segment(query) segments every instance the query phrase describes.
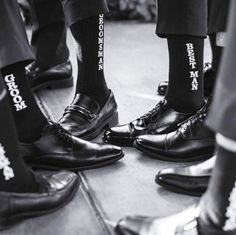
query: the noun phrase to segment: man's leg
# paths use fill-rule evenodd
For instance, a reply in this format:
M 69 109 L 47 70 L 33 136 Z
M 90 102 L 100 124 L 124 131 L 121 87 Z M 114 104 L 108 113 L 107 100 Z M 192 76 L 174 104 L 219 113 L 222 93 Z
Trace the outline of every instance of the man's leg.
M 103 14 L 99 15 L 101 16 L 96 16 L 81 20 L 71 26 L 71 31 L 77 43 L 78 50 L 81 54 L 77 56 L 78 66 L 78 76 L 77 80 L 76 93 L 84 94 L 92 98 L 98 102 L 102 108 L 108 99 L 110 93 L 107 86 L 105 79 L 104 72 L 104 21 Z M 98 41 L 101 40 L 101 42 Z
M 40 88 L 51 87 L 67 87 L 73 85 L 72 70 L 71 63 L 67 60 L 69 60 L 69 50 L 66 43 L 67 33 L 67 29 L 64 17 L 62 6 L 60 0 L 54 0 L 50 1 L 44 0 L 29 0 L 30 5 L 33 24 L 33 29 L 31 43 L 33 47 L 36 57 L 36 62 L 28 66 L 29 72 L 29 77 L 33 90 L 36 90 Z
M 217 42 L 217 37 L 218 33 L 225 32 L 226 30 L 227 17 L 228 13 L 229 0 L 221 1 L 223 0 L 208 0 L 208 33 L 211 45 L 212 53 L 212 62 L 210 66 L 207 62 L 205 68 L 204 73 L 204 92 L 205 96 L 209 96 L 212 92 L 214 87 L 214 83 L 221 56 L 223 50 L 222 45 L 218 45 Z M 168 87 L 168 82 L 163 82 L 159 84 L 158 89 L 158 93 L 161 95 L 165 95 Z
M 208 33 L 210 41 L 212 56 L 211 68 L 207 69 L 205 75 L 204 84 L 205 94 L 208 95 L 212 94 L 215 82 L 216 77 L 220 64 L 224 47 L 224 43 L 220 42 L 223 40 L 219 40 L 219 38 L 222 38 L 222 34 L 224 38 L 223 42 L 224 41 L 226 41 L 225 35 L 227 23 L 229 7 L 230 0 L 224 0 L 226 1 L 218 0 L 208 0 Z
M 110 145 L 94 144 L 79 139 L 74 137 L 68 132 L 62 128 L 60 124 L 48 122 L 41 111 L 34 98 L 26 77 L 24 67 L 24 60 L 20 62 L 20 56 L 25 59 L 24 54 L 17 54 L 19 61 L 13 60 L 15 55 L 8 43 L 15 39 L 15 33 L 18 37 L 18 43 L 23 47 L 29 47 L 22 20 L 20 16 L 19 9 L 16 0 L 4 0 L 0 2 L 0 21 L 4 26 L 0 33 L 0 52 L 5 50 L 5 45 L 8 49 L 7 53 L 9 61 L 14 61 L 15 63 L 9 64 L 8 61 L 0 60 L 0 67 L 3 74 L 5 83 L 7 87 L 9 99 L 11 100 L 11 106 L 20 141 L 20 150 L 22 155 L 27 163 L 55 169 L 60 169 L 71 168 L 76 170 L 81 169 L 89 169 L 103 166 L 116 161 L 123 157 L 123 151 L 119 148 Z M 13 24 L 21 32 L 19 35 L 14 31 Z M 4 11 L 5 7 L 8 11 Z M 8 33 L 12 28 L 12 32 Z
M 207 121 L 208 126 L 214 130 L 216 134 L 217 150 L 217 155 L 218 157 L 211 181 L 206 194 L 202 201 L 202 210 L 200 220 L 200 227 L 201 231 L 206 231 L 207 235 L 207 227 L 211 222 L 217 228 L 222 230 L 227 234 L 235 234 L 236 230 L 236 216 L 234 211 L 235 205 L 235 194 L 236 176 L 235 172 L 236 156 L 236 145 L 235 122 L 235 116 L 236 94 L 233 88 L 236 83 L 235 77 L 233 76 L 236 63 L 236 47 L 235 43 L 236 35 L 236 27 L 235 23 L 236 19 L 236 5 L 235 1 L 232 1 L 230 9 L 231 9 L 231 15 L 230 19 L 227 45 L 222 59 L 222 63 L 214 93 L 214 98 Z M 217 112 L 220 108 L 221 112 Z
M 141 234 L 141 231 L 150 231 L 146 234 L 151 235 L 197 234 L 206 235 L 234 235 L 236 231 L 235 195 L 236 191 L 236 173 L 235 169 L 236 161 L 236 145 L 235 116 L 236 94 L 234 88 L 236 81 L 232 75 L 234 72 L 236 64 L 236 47 L 235 43 L 236 35 L 236 2 L 232 1 L 228 43 L 226 47 L 224 55 L 222 59 L 222 66 L 219 73 L 219 77 L 216 86 L 213 103 L 208 117 L 207 124 L 217 133 L 217 159 L 210 185 L 206 193 L 200 203 L 199 209 L 193 209 L 180 214 L 164 218 L 152 219 L 144 219 L 140 217 L 130 217 L 120 221 L 117 227 L 119 234 Z
M 11 106 L 18 132 L 20 141 L 25 142 L 31 142 L 37 140 L 41 135 L 42 130 L 47 123 L 47 120 L 40 109 L 34 97 L 29 85 L 29 82 L 26 75 L 25 69 L 26 63 L 24 62 L 19 62 L 14 64 L 6 66 L 0 70 L 4 79 L 11 102 Z
M 226 41 L 226 37 L 223 44 L 219 41 L 220 36 L 226 32 L 227 23 L 228 15 L 230 0 L 224 0 L 226 1 L 218 0 L 208 0 L 208 33 L 210 41 L 212 53 L 212 69 L 214 69 L 216 73 L 217 72 L 219 68 L 220 63 L 223 51 L 224 44 Z
M 11 101 L 11 106 L 20 140 L 24 142 L 30 142 L 38 139 L 41 135 L 42 129 L 47 123 L 46 119 L 38 106 L 32 93 L 29 84 L 25 71 L 26 61 L 33 58 L 31 50 L 28 41 L 23 23 L 19 12 L 19 8 L 15 0 L 3 0 L 0 4 L 1 27 L 0 38 L 0 67 L 3 78 L 7 88 L 9 97 Z
M 33 23 L 33 29 L 31 43 L 35 53 L 37 64 L 40 67 L 46 68 L 54 66 L 68 61 L 69 57 L 69 50 L 66 43 L 66 31 L 67 29 L 64 17 L 63 9 L 59 0 L 45 1 L 47 0 L 29 0 L 32 15 Z
M 77 83 L 75 97 L 71 105 L 67 108 L 63 117 L 60 122 L 64 127 L 75 135 L 87 139 L 91 139 L 97 136 L 105 126 L 111 126 L 116 125 L 118 121 L 117 105 L 112 93 L 107 86 L 104 74 L 104 21 L 103 14 L 108 11 L 106 3 L 104 0 L 100 0 L 95 2 L 92 0 L 84 0 L 80 1 L 74 0 L 64 1 L 62 0 L 65 14 L 72 33 L 76 42 L 77 50 L 78 72 Z
M 15 124 L 11 114 L 10 105 L 8 100 L 7 93 L 5 86 L 3 82 L 2 76 L 0 76 L 0 127 L 1 131 L 0 136 L 0 163 L 1 161 L 0 168 L 1 172 L 0 179 L 0 191 L 15 192 L 34 192 L 38 190 L 38 185 L 31 171 L 27 168 L 20 155 L 19 150 L 17 136 L 15 128 Z
M 107 100 L 109 96 L 109 91 L 107 87 L 104 75 L 104 23 L 103 14 L 108 12 L 107 6 L 105 0 L 100 0 L 95 3 L 91 0 L 83 0 L 79 1 L 75 0 L 68 0 L 70 1 L 61 0 L 64 8 L 64 12 L 66 17 L 72 33 L 76 42 L 77 49 L 78 71 L 76 93 L 82 94 L 90 97 L 100 104 L 100 106 L 103 107 Z
M 204 37 L 206 37 L 207 21 L 207 2 L 206 0 L 195 2 L 197 1 L 182 1 L 180 5 L 179 2 L 160 0 L 158 2 L 158 11 L 157 32 L 158 36 L 167 38 L 169 53 L 169 85 L 166 97 L 167 101 L 172 105 L 175 110 L 179 110 L 183 112 L 188 112 L 195 111 L 201 107 L 204 103 L 203 90 L 203 59 Z
M 211 176 L 214 165 L 212 160 L 209 160 L 198 165 L 194 165 L 190 167 L 176 168 L 166 169 L 159 172 L 156 178 L 156 182 L 170 190 L 175 191 L 182 193 L 198 195 L 202 194 L 207 188 L 209 177 Z M 229 1 L 215 0 L 208 0 L 208 31 L 210 39 L 212 52 L 212 65 L 205 71 L 204 80 L 204 84 L 205 94 L 208 90 L 208 94 L 212 94 L 212 90 L 215 82 L 216 74 L 218 70 L 223 50 L 222 46 L 217 45 L 218 32 L 225 32 L 229 7 Z M 185 181 L 181 181 L 181 176 L 185 177 Z
M 14 122 L 12 117 L 7 95 L 7 92 L 1 76 L 0 77 L 0 130 L 1 128 L 0 137 L 0 201 L 1 205 L 0 212 L 1 217 L 0 222 L 0 230 L 7 228 L 15 223 L 17 223 L 25 219 L 25 217 L 33 217 L 43 213 L 50 213 L 51 211 L 59 208 L 67 202 L 68 202 L 75 192 L 78 187 L 78 179 L 75 173 L 63 172 L 45 175 L 45 173 L 39 173 L 35 174 L 28 168 L 20 155 L 18 142 Z
M 0 33 L 0 68 L 2 68 L 15 63 L 22 61 L 31 61 L 34 59 L 34 55 L 28 41 L 26 33 L 24 24 L 23 24 L 19 10 L 19 6 L 15 0 L 4 0 L 0 2 L 1 5 L 0 10 L 0 18 L 1 16 L 0 25 L 1 30 Z
M 206 37 L 207 21 L 207 0 L 198 1 L 192 0 L 185 0 L 180 3 L 176 1 L 162 0 L 158 0 L 158 9 L 157 34 L 161 37 L 167 38 L 169 54 L 169 84 L 167 93 L 164 99 L 172 109 L 182 114 L 193 113 L 192 117 L 188 120 L 178 125 L 175 131 L 171 133 L 165 133 L 162 135 L 145 135 L 138 137 L 134 143 L 135 147 L 143 152 L 148 154 L 158 159 L 173 161 L 184 161 L 205 160 L 212 156 L 214 149 L 214 134 L 204 126 L 204 122 L 209 106 L 209 101 L 205 104 L 203 89 L 203 65 L 204 37 Z M 172 116 L 168 113 L 166 120 Z
M 203 83 L 203 58 L 204 38 L 207 34 L 207 0 L 202 0 L 197 2 L 194 0 L 175 1 L 163 0 L 159 0 L 157 8 L 158 12 L 157 33 L 159 36 L 167 38 L 169 53 L 169 79 L 170 85 L 166 97 L 158 103 L 156 107 L 145 115 L 128 124 L 112 128 L 105 132 L 104 138 L 106 142 L 129 145 L 134 145 L 140 150 L 151 154 L 153 158 L 161 155 L 155 152 L 159 147 L 164 148 L 166 139 L 170 143 L 181 143 L 177 148 L 178 156 L 174 157 L 172 146 L 168 146 L 167 150 L 160 149 L 161 153 L 166 153 L 162 160 L 185 161 L 189 161 L 200 155 L 205 156 L 209 155 L 212 151 L 212 135 L 207 131 L 201 132 L 200 136 L 197 128 L 202 127 L 202 117 L 204 117 L 207 110 L 204 106 Z M 199 144 L 197 148 L 193 150 L 193 145 L 186 147 L 193 136 L 189 136 L 184 141 L 180 134 L 168 134 L 175 131 L 181 133 L 178 130 L 181 124 L 192 116 L 195 123 L 199 124 L 194 126 L 187 124 L 194 133 L 196 142 L 209 137 L 209 146 L 206 148 Z M 141 139 L 139 137 L 150 133 L 151 135 Z M 186 133 L 186 128 L 182 128 Z M 160 145 L 155 144 L 160 141 Z M 169 141 L 170 140 L 173 136 L 173 140 Z
M 236 177 L 235 174 L 236 144 L 236 138 L 234 126 L 235 126 L 235 112 L 236 96 L 233 87 L 235 84 L 235 79 L 232 75 L 236 64 L 236 60 L 235 56 L 236 50 L 235 41 L 236 29 L 235 25 L 236 15 L 235 13 L 236 5 L 232 0 L 231 9 L 232 14 L 230 22 L 229 33 L 228 42 L 222 59 L 223 63 L 219 73 L 219 77 L 216 86 L 213 103 L 211 107 L 211 111 L 208 118 L 207 123 L 217 134 L 218 157 L 216 167 L 210 185 L 203 201 L 203 207 L 205 202 L 210 205 L 203 210 L 202 215 L 207 221 L 212 221 L 223 228 L 225 231 L 236 230 L 236 218 L 234 213 L 231 212 L 234 205 L 234 197 Z M 221 112 L 216 113 L 220 107 Z M 205 227 L 205 223 L 203 221 L 203 228 Z M 216 217 L 215 215 L 221 215 L 220 217 Z M 212 195 L 215 197 L 213 201 Z

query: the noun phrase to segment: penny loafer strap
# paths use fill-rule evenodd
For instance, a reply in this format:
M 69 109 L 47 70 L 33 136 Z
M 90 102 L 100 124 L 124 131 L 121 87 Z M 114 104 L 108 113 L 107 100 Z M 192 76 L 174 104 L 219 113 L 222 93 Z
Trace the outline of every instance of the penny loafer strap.
M 81 106 L 75 105 L 71 105 L 67 107 L 65 111 L 65 114 L 73 112 L 75 112 L 82 115 L 83 116 L 87 119 L 90 120 L 94 119 L 96 116 L 96 114 L 94 114 L 89 110 Z

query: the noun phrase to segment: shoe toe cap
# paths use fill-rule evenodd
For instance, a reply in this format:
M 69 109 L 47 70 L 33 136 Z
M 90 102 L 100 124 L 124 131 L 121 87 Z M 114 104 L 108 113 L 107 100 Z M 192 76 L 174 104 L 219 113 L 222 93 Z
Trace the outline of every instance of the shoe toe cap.
M 114 145 L 108 144 L 104 144 L 100 146 L 100 151 L 101 151 L 99 155 L 99 158 L 102 159 L 109 159 L 118 157 L 122 157 L 124 154 L 124 152 L 122 148 Z
M 137 138 L 134 143 L 135 147 L 139 146 L 148 148 L 152 148 L 158 150 L 165 150 L 166 146 L 165 142 L 166 138 L 165 135 L 142 135 Z
M 111 128 L 105 131 L 103 139 L 105 143 L 111 143 L 120 145 L 125 146 L 132 146 L 134 139 L 135 138 L 133 133 L 129 126 L 130 125 L 121 125 L 123 126 L 119 126 Z
M 67 187 L 72 187 L 77 184 L 78 184 L 78 178 L 76 174 L 72 172 L 66 171 L 61 171 L 54 173 L 46 177 L 43 177 L 48 181 L 51 190 L 56 191 L 61 190 Z
M 109 129 L 105 131 L 104 135 L 104 139 L 107 139 L 108 140 L 112 138 L 128 135 L 130 134 L 130 130 L 128 125 L 120 125 L 122 126 L 117 126 Z
M 147 218 L 148 217 L 138 216 L 127 216 L 119 221 L 115 229 L 116 230 L 118 234 L 123 235 L 139 235 L 142 230 L 144 224 Z
M 187 175 L 182 172 L 181 173 L 181 169 L 184 171 L 183 168 L 171 168 L 170 169 L 166 169 L 162 170 L 156 175 L 155 182 L 161 186 L 166 187 L 171 187 L 171 190 L 176 191 L 182 190 L 180 191 L 182 192 L 189 193 L 193 193 L 197 195 L 197 193 L 201 193 L 207 183 L 207 179 L 203 178 L 199 178 L 191 177 L 191 175 Z
M 155 181 L 158 185 L 159 183 L 162 184 L 173 184 L 176 180 L 177 177 L 178 179 L 178 175 L 176 173 L 174 168 L 170 168 L 168 169 L 164 169 L 159 171 L 155 178 Z

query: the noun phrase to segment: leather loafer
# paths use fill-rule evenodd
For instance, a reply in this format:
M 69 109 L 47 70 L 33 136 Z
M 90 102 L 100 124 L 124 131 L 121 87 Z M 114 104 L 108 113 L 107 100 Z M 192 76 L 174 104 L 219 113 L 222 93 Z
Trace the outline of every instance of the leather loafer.
M 212 172 L 215 162 L 216 157 L 215 156 L 205 161 L 198 164 L 187 167 L 179 167 L 160 170 L 155 179 L 156 183 L 161 186 L 168 190 L 178 193 L 187 195 L 196 196 L 201 196 L 206 191 Z
M 82 94 L 77 94 L 71 104 L 67 107 L 63 116 L 59 121 L 62 126 L 73 135 L 79 137 L 83 139 L 90 140 L 96 138 L 101 132 L 105 128 L 113 127 L 118 124 L 118 119 L 117 104 L 113 94 L 110 90 L 110 95 L 105 105 L 101 108 L 99 104 L 94 100 L 87 96 Z
M 34 142 L 30 143 L 20 143 L 20 151 L 26 163 L 30 165 L 35 168 L 46 169 L 53 170 L 62 169 L 75 170 L 73 171 L 92 169 L 105 166 L 115 162 L 122 158 L 124 154 L 123 150 L 119 147 L 113 146 L 114 145 L 92 143 L 78 138 L 73 136 L 67 131 L 58 123 L 50 123 L 45 129 L 42 135 L 39 139 Z
M 133 146 L 133 142 L 138 136 L 146 134 L 160 134 L 172 132 L 178 128 L 180 124 L 186 120 L 194 114 L 188 113 L 180 113 L 173 110 L 168 104 L 167 100 L 163 98 L 151 111 L 137 119 L 133 121 L 128 124 L 115 127 L 108 129 L 104 134 L 104 138 L 103 138 L 105 142 L 111 143 L 123 146 Z
M 136 216 L 128 216 L 120 220 L 114 230 L 120 235 L 201 235 L 198 231 L 198 223 L 199 209 L 196 207 L 192 207 L 182 212 L 174 215 L 161 218 Z M 211 235 L 209 234 L 203 234 L 206 235 Z
M 70 201 L 79 187 L 79 181 L 77 175 L 71 172 L 62 171 L 51 174 L 53 173 L 47 174 L 49 173 L 38 172 L 35 176 L 38 183 L 38 191 L 33 193 L 20 193 L 6 192 L 0 191 L 0 230 L 2 230 L 12 226 L 17 223 L 18 223 L 27 218 L 33 217 L 49 213 L 54 211 L 60 208 Z
M 211 95 L 209 94 L 213 94 L 212 93 L 214 86 L 216 75 L 216 71 L 212 68 L 211 63 L 207 63 L 205 64 L 204 73 L 204 95 L 207 97 Z M 166 94 L 168 87 L 168 81 L 163 81 L 158 85 L 157 92 L 159 95 L 164 96 Z
M 179 213 L 172 215 L 164 217 L 152 217 L 132 216 L 128 216 L 120 220 L 116 226 L 115 230 L 118 235 L 235 235 L 236 230 L 230 231 L 224 231 L 220 227 L 213 224 L 213 221 L 209 221 L 201 215 L 201 206 L 193 206 Z M 214 214 L 215 218 L 220 217 L 220 215 Z
M 47 68 L 42 68 L 38 66 L 35 62 L 32 63 L 26 67 L 26 71 L 28 78 L 30 82 L 31 88 L 34 91 L 44 88 L 61 88 L 72 87 L 73 85 L 72 66 L 70 61 L 51 67 Z
M 208 101 L 197 113 L 185 122 L 175 131 L 167 134 L 157 135 L 145 135 L 138 137 L 134 143 L 134 146 L 139 150 L 147 154 L 153 158 L 162 160 L 167 161 L 182 162 L 195 161 L 205 160 L 213 156 L 215 144 L 215 137 L 214 133 L 209 130 L 205 125 L 204 127 L 204 122 L 210 102 Z

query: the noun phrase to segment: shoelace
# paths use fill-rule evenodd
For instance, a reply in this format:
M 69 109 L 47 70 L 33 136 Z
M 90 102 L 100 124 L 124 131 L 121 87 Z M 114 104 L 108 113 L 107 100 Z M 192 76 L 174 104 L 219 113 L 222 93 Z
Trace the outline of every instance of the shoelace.
M 208 62 L 207 61 L 204 65 L 204 71 L 206 71 L 211 68 L 212 68 L 212 63 Z
M 39 70 L 39 66 L 38 68 L 35 62 L 33 62 L 33 63 L 26 67 L 25 68 L 26 74 L 27 76 L 36 77 L 40 69 Z
M 34 61 L 33 63 L 25 67 L 26 73 L 26 74 L 30 74 L 34 71 L 36 67 L 36 63 Z
M 57 123 L 50 121 L 48 125 L 44 128 L 43 133 L 50 133 L 54 134 L 54 133 L 59 137 L 64 140 L 68 142 L 73 143 L 72 135 L 66 130 L 58 123 Z
M 200 121 L 201 122 L 203 122 L 205 120 L 207 108 L 205 104 L 205 106 L 193 116 L 190 118 L 180 126 L 179 131 L 183 134 L 185 134 L 187 130 L 191 130 L 192 127 L 194 127 L 194 125 Z
M 149 124 L 152 119 L 152 117 L 162 110 L 163 106 L 165 102 L 165 100 L 161 100 L 153 109 L 148 112 L 137 119 L 137 120 L 143 122 L 145 125 Z

